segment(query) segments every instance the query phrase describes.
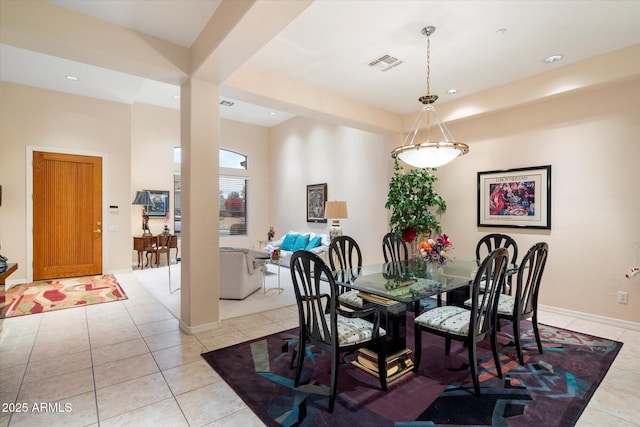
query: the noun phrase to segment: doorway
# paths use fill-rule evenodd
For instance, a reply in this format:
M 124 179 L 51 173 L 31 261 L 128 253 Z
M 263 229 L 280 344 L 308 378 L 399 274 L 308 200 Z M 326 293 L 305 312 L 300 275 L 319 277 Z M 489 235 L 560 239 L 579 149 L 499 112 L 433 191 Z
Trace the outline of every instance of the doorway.
M 33 152 L 33 280 L 92 275 L 102 274 L 103 223 L 102 216 L 102 157 L 37 151 Z

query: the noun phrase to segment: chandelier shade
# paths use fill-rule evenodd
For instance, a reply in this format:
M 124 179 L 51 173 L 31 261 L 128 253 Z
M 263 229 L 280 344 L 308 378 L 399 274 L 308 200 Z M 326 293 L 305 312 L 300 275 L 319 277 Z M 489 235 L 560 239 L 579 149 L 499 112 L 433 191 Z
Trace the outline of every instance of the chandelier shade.
M 430 42 L 429 37 L 435 30 L 434 26 L 423 27 L 422 33 L 427 37 L 427 93 L 418 99 L 424 105 L 412 127 L 401 145 L 392 151 L 391 158 L 400 160 L 413 167 L 420 168 L 437 168 L 450 162 L 461 155 L 467 154 L 469 150 L 469 145 L 456 141 L 432 105 L 439 97 L 430 93 Z M 432 114 L 434 119 L 434 123 L 441 133 L 442 139 L 436 140 L 431 140 L 431 134 Z M 425 129 L 426 135 L 424 139 L 418 134 L 421 129 Z

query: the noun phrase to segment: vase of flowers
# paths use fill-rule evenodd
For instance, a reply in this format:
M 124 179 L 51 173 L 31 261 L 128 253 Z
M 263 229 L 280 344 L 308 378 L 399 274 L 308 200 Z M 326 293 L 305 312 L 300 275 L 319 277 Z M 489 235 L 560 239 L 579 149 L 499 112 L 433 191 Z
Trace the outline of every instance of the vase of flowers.
M 169 226 L 168 228 L 170 217 L 170 213 L 168 210 L 165 216 L 164 231 L 164 233 L 169 233 L 170 231 Z
M 444 266 L 450 258 L 449 252 L 453 249 L 453 245 L 446 234 L 441 234 L 435 239 L 429 238 L 421 242 L 419 246 L 419 252 L 420 256 L 426 263 L 427 278 L 433 278 L 437 273 L 438 269 Z

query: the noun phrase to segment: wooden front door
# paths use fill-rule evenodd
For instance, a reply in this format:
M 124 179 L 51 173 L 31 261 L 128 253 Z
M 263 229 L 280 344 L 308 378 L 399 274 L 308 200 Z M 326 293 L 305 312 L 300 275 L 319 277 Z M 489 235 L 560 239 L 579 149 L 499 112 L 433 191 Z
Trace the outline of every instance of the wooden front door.
M 33 280 L 102 274 L 102 158 L 95 157 L 44 152 L 33 152 Z

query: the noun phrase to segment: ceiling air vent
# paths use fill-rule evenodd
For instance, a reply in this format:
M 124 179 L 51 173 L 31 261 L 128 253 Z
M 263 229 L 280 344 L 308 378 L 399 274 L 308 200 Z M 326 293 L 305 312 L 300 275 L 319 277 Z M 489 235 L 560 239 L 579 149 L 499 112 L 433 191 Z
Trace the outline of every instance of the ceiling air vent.
M 381 70 L 379 71 L 385 72 L 401 64 L 404 62 L 388 54 L 384 54 L 377 58 L 372 60 L 368 64 L 369 66 Z
M 220 105 L 228 107 L 234 106 L 233 105 L 236 103 L 226 100 L 222 100 L 221 102 L 220 100 Z

